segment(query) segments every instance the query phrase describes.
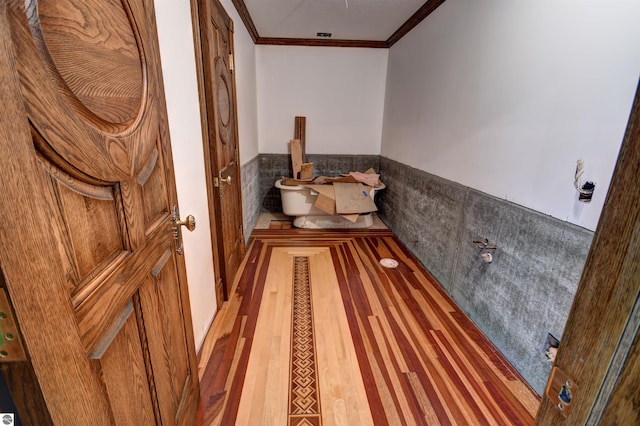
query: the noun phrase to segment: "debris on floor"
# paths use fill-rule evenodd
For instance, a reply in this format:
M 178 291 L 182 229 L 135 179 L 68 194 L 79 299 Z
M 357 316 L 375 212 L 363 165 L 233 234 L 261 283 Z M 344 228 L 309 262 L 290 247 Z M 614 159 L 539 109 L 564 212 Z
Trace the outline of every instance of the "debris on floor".
M 339 215 L 352 222 L 356 222 L 360 214 L 367 214 L 378 210 L 371 195 L 373 188 L 384 187 L 377 174 L 373 168 L 364 172 L 354 171 L 336 177 L 322 176 L 314 176 L 314 162 L 306 162 L 305 143 L 305 137 L 306 117 L 295 117 L 294 139 L 290 139 L 289 148 L 293 173 L 293 177 L 285 177 L 281 178 L 281 184 L 287 186 L 304 186 L 310 189 L 313 195 L 317 196 L 313 206 L 329 215 Z

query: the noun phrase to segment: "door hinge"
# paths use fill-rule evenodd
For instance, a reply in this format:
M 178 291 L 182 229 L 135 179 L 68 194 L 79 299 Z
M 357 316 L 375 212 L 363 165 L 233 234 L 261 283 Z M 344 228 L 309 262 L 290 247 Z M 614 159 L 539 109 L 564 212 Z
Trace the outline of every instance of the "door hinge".
M 3 287 L 0 291 L 0 362 L 26 361 L 27 357 L 22 342 L 5 289 Z
M 234 57 L 232 53 L 230 53 L 229 56 L 229 69 L 232 73 L 234 70 Z

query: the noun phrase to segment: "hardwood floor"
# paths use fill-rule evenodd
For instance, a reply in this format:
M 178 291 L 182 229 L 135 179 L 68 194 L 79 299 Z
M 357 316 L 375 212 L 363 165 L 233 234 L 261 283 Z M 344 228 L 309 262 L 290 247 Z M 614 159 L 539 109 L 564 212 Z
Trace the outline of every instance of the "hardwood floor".
M 218 313 L 200 352 L 201 404 L 198 423 L 205 425 L 284 425 L 288 424 L 329 425 L 412 425 L 416 424 L 523 425 L 532 424 L 540 399 L 389 230 L 348 231 L 278 230 L 259 230 L 253 231 L 248 250 L 228 301 Z M 379 263 L 382 258 L 396 259 L 397 268 L 385 268 Z

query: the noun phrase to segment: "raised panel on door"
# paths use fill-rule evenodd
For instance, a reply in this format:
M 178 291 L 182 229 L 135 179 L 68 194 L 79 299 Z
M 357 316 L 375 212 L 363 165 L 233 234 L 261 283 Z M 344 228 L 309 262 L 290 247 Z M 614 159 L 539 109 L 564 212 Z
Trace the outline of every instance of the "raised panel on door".
M 128 315 L 114 340 L 99 360 L 99 364 L 112 410 L 114 422 L 118 424 L 153 424 L 155 420 L 154 407 L 148 380 L 144 354 L 141 346 L 129 344 L 141 340 L 141 338 L 132 303 L 127 311 Z
M 3 29 L 13 49 L 4 48 L 5 60 L 14 62 L 17 91 L 13 97 L 23 159 L 30 166 L 16 171 L 10 183 L 15 201 L 23 209 L 28 204 L 47 220 L 18 232 L 23 250 L 42 263 L 42 272 L 28 283 L 22 283 L 16 267 L 6 280 L 18 316 L 24 320 L 25 340 L 34 358 L 34 367 L 54 422 L 62 423 L 171 424 L 191 422 L 197 405 L 198 381 L 183 259 L 176 254 L 172 210 L 176 197 L 162 86 L 152 3 L 141 0 L 51 0 L 4 3 L 1 8 Z M 42 330 L 28 326 L 39 312 L 55 313 Z M 27 180 L 38 189 L 33 202 L 19 183 Z M 3 251 L 2 256 L 28 268 L 27 260 Z M 40 259 L 38 240 L 51 249 Z M 25 304 L 29 291 L 43 296 Z

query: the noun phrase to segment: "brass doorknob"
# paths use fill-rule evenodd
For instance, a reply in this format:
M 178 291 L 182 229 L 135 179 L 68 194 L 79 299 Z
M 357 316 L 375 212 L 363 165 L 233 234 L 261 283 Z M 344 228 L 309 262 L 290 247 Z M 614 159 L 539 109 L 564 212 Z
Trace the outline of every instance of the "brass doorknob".
M 183 254 L 184 250 L 182 242 L 182 237 L 181 226 L 185 226 L 189 231 L 193 231 L 196 227 L 196 223 L 194 215 L 188 215 L 185 220 L 180 220 L 180 215 L 179 208 L 174 204 L 172 216 L 173 228 L 173 233 L 175 241 L 176 247 L 176 252 L 181 255 Z
M 181 226 L 185 226 L 190 232 L 194 231 L 196 227 L 196 221 L 194 216 L 192 215 L 188 215 L 185 220 L 176 220 L 175 223 L 177 227 Z
M 232 176 L 230 175 L 225 178 L 219 177 L 215 177 L 213 178 L 213 182 L 215 187 L 221 187 L 225 184 L 230 185 L 232 181 Z

